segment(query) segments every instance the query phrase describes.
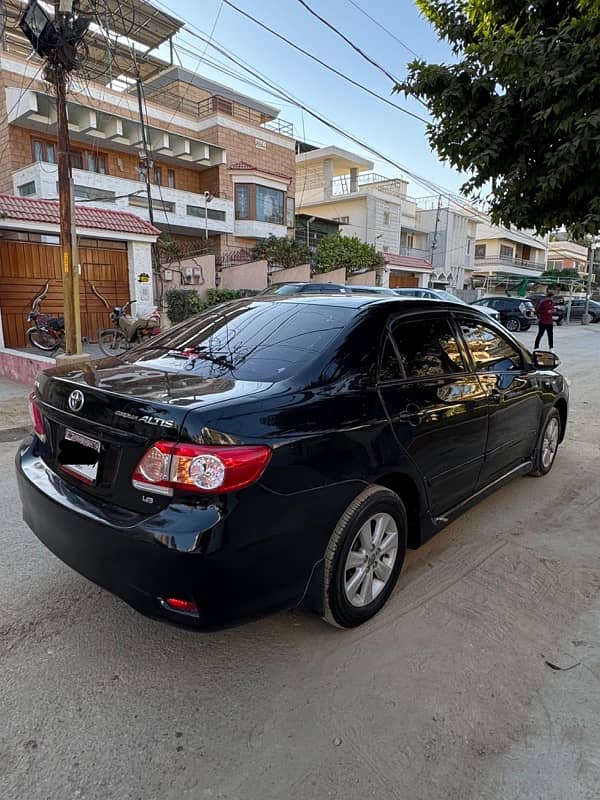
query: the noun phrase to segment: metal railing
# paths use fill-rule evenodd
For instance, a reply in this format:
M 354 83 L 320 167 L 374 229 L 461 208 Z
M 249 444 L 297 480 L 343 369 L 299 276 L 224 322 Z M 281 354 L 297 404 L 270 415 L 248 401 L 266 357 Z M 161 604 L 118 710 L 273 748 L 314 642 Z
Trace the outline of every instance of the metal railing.
M 332 179 L 330 186 L 332 196 L 353 194 L 365 190 L 368 186 L 378 191 L 384 192 L 407 201 L 415 202 L 406 193 L 406 182 L 400 179 L 391 178 L 375 173 L 361 173 L 353 180 L 349 174 Z
M 288 136 L 294 136 L 293 123 L 280 119 L 271 120 L 259 111 L 247 106 L 217 95 L 211 96 L 201 101 L 196 101 L 167 92 L 163 92 L 157 97 L 160 103 L 188 115 L 203 118 L 217 113 L 227 115 L 259 127 L 263 127 Z
M 239 248 L 239 249 L 227 252 L 216 256 L 216 267 L 220 269 L 251 262 L 255 260 L 252 249 L 244 248 Z
M 404 256 L 419 258 L 430 260 L 431 256 L 431 249 L 428 250 L 424 249 L 415 248 L 404 246 L 400 246 L 399 251 L 399 255 Z
M 499 265 L 505 267 L 522 267 L 527 269 L 543 271 L 546 268 L 544 262 L 540 262 L 533 260 L 499 255 L 497 256 L 489 256 L 479 257 L 476 255 L 474 260 L 475 262 L 475 267 L 480 266 L 495 266 Z

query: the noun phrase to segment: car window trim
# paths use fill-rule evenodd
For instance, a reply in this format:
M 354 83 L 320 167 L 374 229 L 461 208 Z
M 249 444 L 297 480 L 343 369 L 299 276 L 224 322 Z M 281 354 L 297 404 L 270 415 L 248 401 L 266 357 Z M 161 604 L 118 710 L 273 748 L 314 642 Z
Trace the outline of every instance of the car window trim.
M 435 318 L 446 319 L 449 323 L 456 339 L 455 325 L 452 319 L 453 311 L 447 312 L 436 309 L 430 310 L 417 310 L 407 313 L 397 312 L 389 316 L 384 327 L 384 334 L 381 344 L 376 381 L 376 387 L 382 386 L 387 387 L 402 384 L 411 384 L 429 381 L 445 380 L 450 378 L 463 377 L 474 373 L 469 371 L 468 366 L 473 364 L 469 361 L 465 362 L 466 370 L 432 376 L 412 377 L 407 376 L 400 358 L 400 354 L 392 333 L 393 324 L 404 320 L 413 321 L 415 317 L 419 319 Z M 401 370 L 406 377 L 390 380 L 380 380 L 380 370 L 386 336 L 390 338 Z M 462 343 L 457 339 L 460 351 Z M 461 351 L 461 357 L 465 357 Z
M 522 347 L 518 341 L 511 338 L 496 324 L 494 320 L 482 320 L 473 314 L 473 319 L 483 325 L 489 326 L 501 338 L 512 346 L 518 352 L 521 357 L 521 363 L 520 372 L 525 372 L 529 370 L 531 363 L 526 350 Z M 477 369 L 474 359 L 460 325 L 460 319 L 464 312 L 452 312 L 462 341 L 469 354 L 469 359 L 472 369 L 472 375 L 489 374 L 489 370 Z M 496 372 L 503 374 L 514 374 L 515 370 L 496 370 Z

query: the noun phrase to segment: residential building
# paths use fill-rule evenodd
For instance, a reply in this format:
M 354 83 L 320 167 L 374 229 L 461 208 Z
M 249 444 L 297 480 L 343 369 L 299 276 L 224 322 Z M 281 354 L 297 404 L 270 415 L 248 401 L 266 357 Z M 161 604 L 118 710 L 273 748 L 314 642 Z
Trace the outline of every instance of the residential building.
M 159 232 L 172 245 L 161 252 L 188 254 L 213 253 L 223 261 L 233 254 L 245 254 L 261 237 L 294 235 L 294 202 L 295 144 L 292 126 L 279 119 L 277 109 L 154 56 L 156 48 L 172 40 L 184 23 L 142 0 L 132 0 L 132 15 L 109 14 L 114 33 L 142 46 L 132 58 L 132 43 L 122 44 L 91 28 L 86 34 L 85 74 L 76 71 L 68 88 L 68 113 L 75 208 L 80 212 L 96 211 L 100 218 L 110 210 L 121 234 L 118 247 L 107 234 L 80 232 L 84 336 L 95 338 L 100 323 L 110 324 L 100 301 L 85 288 L 102 281 L 108 286 L 112 280 L 115 303 L 137 298 L 139 314 L 154 306 L 162 285 L 153 284 L 151 260 L 145 265 L 143 286 L 137 287 L 138 268 L 126 230 L 135 218 L 153 242 Z M 17 25 L 4 28 L 0 43 L 0 194 L 15 195 L 25 201 L 56 201 L 58 193 L 56 106 L 53 89 L 43 78 L 43 65 Z M 24 243 L 17 250 L 22 262 L 3 276 L 22 284 L 22 305 L 33 291 L 26 279 L 50 280 L 49 309 L 60 295 L 60 270 L 56 271 L 58 243 L 48 205 L 28 205 L 32 223 L 38 210 L 44 231 L 33 223 L 31 236 L 18 226 L 9 231 L 4 223 L 0 247 L 2 258 L 13 238 Z M 12 319 L 11 294 L 5 281 L 0 287 L 0 311 Z M 23 344 L 24 326 L 11 323 L 6 342 Z M 143 120 L 135 83 L 139 75 L 143 86 Z M 100 250 L 106 255 L 103 269 L 98 272 Z M 125 255 L 113 257 L 119 246 Z
M 261 237 L 293 235 L 295 152 L 292 126 L 278 119 L 278 110 L 184 69 L 151 57 L 144 84 L 146 125 L 151 161 L 150 171 L 153 223 L 185 248 L 221 254 L 237 248 L 251 247 Z M 135 91 L 122 82 L 117 89 L 105 70 L 94 80 L 74 81 L 68 96 L 68 114 L 71 143 L 75 202 L 132 211 L 149 221 L 150 215 L 138 101 Z M 32 48 L 12 31 L 0 53 L 0 144 L 3 156 L 0 166 L 0 192 L 45 199 L 57 199 L 56 107 L 51 87 L 42 79 L 39 61 L 23 57 Z M 131 69 L 121 77 L 132 82 L 136 71 L 130 57 Z M 171 33 L 181 23 L 171 21 Z
M 565 240 L 558 240 L 556 241 L 550 241 L 548 247 L 548 269 L 554 270 L 575 269 L 583 276 L 587 275 L 589 270 L 588 261 L 588 248 L 579 244 Z
M 341 224 L 342 234 L 356 237 L 372 245 L 385 255 L 386 267 L 383 283 L 393 286 L 427 286 L 431 275 L 430 253 L 427 247 L 428 235 L 419 218 L 417 202 L 407 195 L 408 182 L 398 178 L 388 178 L 373 172 L 374 163 L 368 159 L 335 146 L 316 148 L 301 143 L 296 160 L 296 189 L 297 211 L 305 215 L 332 219 Z
M 537 235 L 533 232 L 507 228 L 482 222 L 477 225 L 477 234 L 474 257 L 474 275 L 486 278 L 505 277 L 539 277 L 546 267 L 548 248 L 548 239 Z
M 440 196 L 418 199 L 418 216 L 420 227 L 428 231 L 427 246 L 429 251 L 433 269 L 430 284 L 433 288 L 446 288 L 450 290 L 463 290 L 469 283 L 474 270 L 475 244 L 477 233 L 477 224 L 482 218 L 465 205 L 460 205 L 451 199 Z

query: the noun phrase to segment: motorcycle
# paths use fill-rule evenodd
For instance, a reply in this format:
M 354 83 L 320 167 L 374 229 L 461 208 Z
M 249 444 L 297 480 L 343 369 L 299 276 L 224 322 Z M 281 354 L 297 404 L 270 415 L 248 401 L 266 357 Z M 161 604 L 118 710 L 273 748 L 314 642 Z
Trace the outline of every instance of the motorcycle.
M 138 319 L 127 313 L 136 301 L 129 300 L 125 305 L 112 307 L 92 284 L 91 290 L 101 301 L 109 311 L 113 327 L 99 331 L 98 341 L 101 351 L 108 356 L 113 356 L 125 351 L 149 338 L 160 334 L 160 316 L 157 308 L 148 318 Z
M 48 293 L 49 281 L 42 290 L 33 298 L 31 311 L 27 315 L 27 323 L 33 322 L 34 326 L 29 328 L 26 332 L 27 339 L 33 347 L 49 353 L 54 352 L 60 348 L 64 349 L 65 343 L 64 317 L 56 317 L 40 313 L 39 308 Z

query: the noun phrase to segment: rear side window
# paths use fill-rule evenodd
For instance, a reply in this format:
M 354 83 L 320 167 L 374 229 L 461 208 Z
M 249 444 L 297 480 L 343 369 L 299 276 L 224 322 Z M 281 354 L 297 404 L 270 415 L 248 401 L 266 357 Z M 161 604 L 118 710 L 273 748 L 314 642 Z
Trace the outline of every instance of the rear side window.
M 141 348 L 137 348 L 125 357 L 126 361 L 141 363 L 162 369 L 187 370 L 194 376 L 219 377 L 231 376 L 238 379 L 265 382 L 287 380 L 314 361 L 340 333 L 356 313 L 354 309 L 317 303 L 271 302 L 246 302 L 217 306 L 185 321 Z
M 458 344 L 448 320 L 441 318 L 432 318 L 399 323 L 394 326 L 391 333 L 399 356 L 399 375 L 408 379 L 417 379 L 442 376 L 464 371 L 465 367 Z M 382 356 L 380 380 L 392 380 L 393 347 L 386 343 Z
M 522 369 L 522 358 L 518 350 L 507 340 L 494 330 L 481 322 L 462 319 L 460 323 L 461 330 L 474 362 L 476 371 L 487 371 L 502 372 L 518 370 Z

